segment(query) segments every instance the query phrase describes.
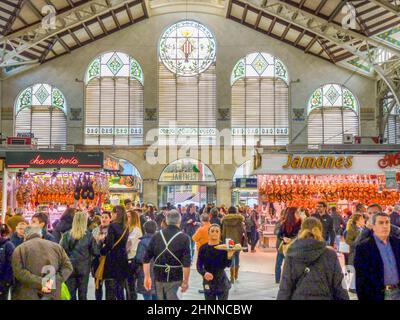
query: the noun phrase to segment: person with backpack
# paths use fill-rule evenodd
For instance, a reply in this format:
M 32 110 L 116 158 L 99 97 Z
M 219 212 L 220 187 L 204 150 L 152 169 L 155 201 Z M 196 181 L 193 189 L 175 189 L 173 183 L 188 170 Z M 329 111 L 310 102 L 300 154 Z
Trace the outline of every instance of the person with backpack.
M 66 282 L 68 288 L 71 295 L 71 300 L 76 300 L 78 295 L 78 300 L 87 300 L 87 296 L 88 286 L 91 264 L 92 257 L 95 243 L 91 232 L 87 230 L 88 220 L 88 214 L 85 212 L 80 211 L 80 212 L 75 213 L 71 230 L 63 234 L 60 245 L 64 248 L 73 266 L 73 272 Z
M 327 247 L 323 233 L 323 227 L 321 221 L 316 218 L 311 217 L 304 219 L 297 239 L 290 244 L 285 257 L 285 262 L 282 275 L 277 300 L 349 300 L 348 292 L 342 287 L 343 276 L 342 269 L 338 259 L 337 254 L 333 248 Z
M 0 301 L 8 299 L 9 292 L 11 287 L 13 283 L 12 256 L 15 248 L 11 241 L 10 242 L 11 228 L 7 225 L 3 223 L 0 227 Z
M 154 259 L 150 263 L 150 275 L 152 282 L 152 286 L 150 290 L 146 290 L 144 286 L 144 272 L 143 268 L 144 258 L 147 250 L 149 246 L 150 242 L 157 230 L 157 223 L 154 221 L 148 221 L 144 224 L 143 228 L 145 231 L 145 235 L 141 237 L 138 245 L 136 254 L 135 259 L 137 266 L 137 292 L 142 294 L 144 300 L 157 300 L 157 296 L 155 288 L 154 267 Z

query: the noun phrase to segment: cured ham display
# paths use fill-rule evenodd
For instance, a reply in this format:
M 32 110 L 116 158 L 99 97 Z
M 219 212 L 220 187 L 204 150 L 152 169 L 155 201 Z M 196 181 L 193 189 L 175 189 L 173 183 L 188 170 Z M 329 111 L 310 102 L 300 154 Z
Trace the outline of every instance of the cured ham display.
M 258 183 L 260 200 L 264 202 L 284 202 L 287 206 L 291 206 L 313 208 L 318 201 L 337 202 L 341 200 L 354 201 L 358 201 L 366 204 L 377 203 L 384 205 L 395 205 L 400 199 L 400 193 L 396 190 L 389 190 L 385 188 L 385 176 L 381 175 L 265 175 L 259 177 Z
M 57 204 L 73 205 L 77 202 L 81 202 L 87 205 L 100 205 L 104 199 L 108 198 L 109 189 L 108 184 L 108 178 L 103 173 L 98 173 L 81 177 L 81 174 L 62 174 L 60 173 L 55 176 L 50 174 L 40 175 L 27 173 L 17 178 L 17 187 L 16 198 L 18 206 L 33 209 L 39 204 L 53 202 Z

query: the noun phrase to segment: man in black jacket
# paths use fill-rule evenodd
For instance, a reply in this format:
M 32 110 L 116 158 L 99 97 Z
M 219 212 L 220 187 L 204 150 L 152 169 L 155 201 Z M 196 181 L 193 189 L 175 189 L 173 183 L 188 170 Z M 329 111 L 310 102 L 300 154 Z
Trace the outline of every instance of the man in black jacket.
M 380 212 L 372 216 L 373 235 L 357 245 L 355 253 L 354 263 L 356 278 L 356 289 L 359 300 L 400 300 L 400 240 L 390 235 L 391 226 L 389 216 L 385 213 Z
M 391 224 L 396 226 L 400 227 L 400 213 L 399 215 L 400 209 L 400 205 L 396 205 L 390 217 Z
M 177 293 L 180 286 L 183 293 L 188 289 L 191 260 L 190 249 L 190 240 L 187 235 L 180 231 L 181 215 L 175 210 L 170 210 L 166 216 L 166 220 L 167 228 L 156 233 L 151 240 L 143 261 L 143 268 L 145 276 L 144 283 L 145 290 L 150 290 L 152 286 L 150 267 L 150 263 L 154 258 L 154 268 L 155 286 L 158 300 L 179 300 Z
M 321 221 L 323 228 L 323 236 L 327 244 L 333 247 L 335 240 L 335 234 L 333 226 L 333 221 L 332 217 L 328 214 L 327 209 L 327 205 L 325 202 L 321 201 L 322 202 L 318 202 L 316 208 L 316 212 L 313 216 Z

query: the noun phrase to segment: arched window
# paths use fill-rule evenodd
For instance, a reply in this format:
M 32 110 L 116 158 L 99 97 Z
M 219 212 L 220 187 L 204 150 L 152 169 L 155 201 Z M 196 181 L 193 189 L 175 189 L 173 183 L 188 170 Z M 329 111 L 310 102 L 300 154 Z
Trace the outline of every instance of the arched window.
M 162 35 L 159 44 L 159 127 L 160 143 L 179 143 L 179 137 L 185 137 L 181 141 L 188 139 L 195 144 L 210 144 L 215 141 L 216 129 L 216 79 L 215 68 L 216 44 L 214 36 L 207 27 L 195 21 L 185 20 L 168 27 Z
M 329 144 L 342 144 L 344 134 L 358 135 L 359 129 L 359 105 L 357 100 L 353 93 L 342 85 L 336 84 L 327 84 L 315 90 L 309 100 L 307 113 L 308 115 L 308 145 Z
M 66 117 L 67 111 L 67 105 L 65 97 L 60 90 L 50 85 L 40 83 L 29 87 L 22 91 L 17 98 L 16 102 L 15 134 L 28 133 L 33 133 L 34 137 L 38 139 L 38 144 L 51 146 L 58 145 L 65 145 L 67 142 L 67 121 Z
M 139 145 L 143 144 L 143 72 L 138 62 L 134 59 L 126 54 L 119 52 L 109 52 L 98 57 L 91 62 L 88 68 L 85 78 L 85 144 L 90 145 Z
M 232 95 L 231 126 L 234 144 L 256 144 L 258 140 L 263 145 L 287 145 L 289 138 L 289 123 L 288 118 L 289 96 L 289 81 L 288 72 L 282 61 L 267 53 L 259 52 L 249 54 L 237 62 L 233 69 L 231 76 Z
M 383 101 L 383 105 L 384 109 L 388 110 L 392 105 L 393 107 L 388 117 L 384 133 L 385 143 L 392 144 L 400 144 L 400 108 L 395 102 L 393 95 L 390 93 L 384 97 Z

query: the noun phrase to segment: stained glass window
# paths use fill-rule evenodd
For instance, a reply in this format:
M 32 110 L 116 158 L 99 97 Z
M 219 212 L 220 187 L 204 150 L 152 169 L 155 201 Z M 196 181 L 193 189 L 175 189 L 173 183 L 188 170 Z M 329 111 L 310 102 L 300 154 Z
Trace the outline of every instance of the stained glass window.
M 231 86 L 238 80 L 245 77 L 276 77 L 282 79 L 288 86 L 289 84 L 288 72 L 286 67 L 281 60 L 267 53 L 261 52 L 258 52 L 249 54 L 245 57 L 239 60 L 234 67 L 231 76 Z
M 67 109 L 66 99 L 60 90 L 48 84 L 39 83 L 29 87 L 22 91 L 17 98 L 16 103 L 16 112 L 15 133 L 33 133 L 38 140 L 38 144 L 51 146 L 56 145 L 65 145 L 67 142 L 67 123 L 66 119 Z
M 159 144 L 215 144 L 216 128 L 216 103 L 215 40 L 210 30 L 199 22 L 191 21 L 181 21 L 167 28 L 160 38 L 159 51 Z
M 237 62 L 234 67 L 231 74 L 232 95 L 231 118 L 231 127 L 234 144 L 245 144 L 250 145 L 257 144 L 258 140 L 263 145 L 286 145 L 289 141 L 289 123 L 288 118 L 289 96 L 289 78 L 287 69 L 281 60 L 267 53 L 261 52 L 255 52 L 248 55 Z
M 210 30 L 205 26 L 197 21 L 185 20 L 177 23 L 167 28 L 161 37 L 159 47 L 159 58 L 168 70 L 181 76 L 191 76 L 202 73 L 206 70 L 214 63 L 216 55 L 216 45 L 214 37 Z
M 85 144 L 92 145 L 143 145 L 143 85 L 144 81 L 143 72 L 139 64 L 135 59 L 124 53 L 118 52 L 108 52 L 94 59 L 90 64 L 86 73 L 85 81 L 86 85 L 85 96 Z
M 314 91 L 309 100 L 307 109 L 308 117 L 308 141 L 309 145 L 328 144 L 339 144 L 343 143 L 344 134 L 358 135 L 359 127 L 359 105 L 357 100 L 352 92 L 342 85 L 338 84 L 327 84 Z

